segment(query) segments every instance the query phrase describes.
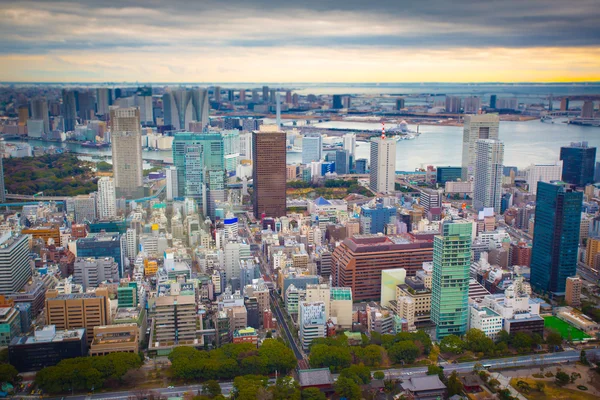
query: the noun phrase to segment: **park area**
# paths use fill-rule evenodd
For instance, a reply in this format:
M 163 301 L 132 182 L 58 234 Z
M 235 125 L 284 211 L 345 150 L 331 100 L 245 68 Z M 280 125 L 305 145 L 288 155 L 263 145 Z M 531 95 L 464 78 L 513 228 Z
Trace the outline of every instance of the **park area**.
M 546 329 L 551 329 L 557 331 L 565 340 L 572 341 L 581 341 L 585 339 L 589 339 L 590 337 L 582 331 L 569 324 L 562 320 L 556 317 L 552 316 L 544 317 L 544 325 Z

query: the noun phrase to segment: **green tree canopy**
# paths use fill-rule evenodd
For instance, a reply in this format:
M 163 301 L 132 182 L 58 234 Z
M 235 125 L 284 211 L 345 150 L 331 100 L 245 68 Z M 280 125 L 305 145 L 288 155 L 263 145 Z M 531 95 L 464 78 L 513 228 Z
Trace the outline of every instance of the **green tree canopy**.
M 458 336 L 454 335 L 448 335 L 443 338 L 440 342 L 440 350 L 444 353 L 448 353 L 461 354 L 465 348 L 465 344 Z

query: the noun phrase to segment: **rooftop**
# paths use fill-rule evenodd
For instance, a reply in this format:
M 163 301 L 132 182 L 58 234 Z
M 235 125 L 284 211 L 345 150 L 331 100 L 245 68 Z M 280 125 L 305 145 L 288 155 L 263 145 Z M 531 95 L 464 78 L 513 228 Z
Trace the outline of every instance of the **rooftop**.
M 447 388 L 441 381 L 437 375 L 429 375 L 431 376 L 419 377 L 413 377 L 406 380 L 401 384 L 402 388 L 403 388 L 412 392 L 428 391 L 435 390 L 443 390 Z
M 329 368 L 318 368 L 320 369 L 299 370 L 298 375 L 301 388 L 302 387 L 314 386 L 331 385 L 333 384 L 333 379 Z

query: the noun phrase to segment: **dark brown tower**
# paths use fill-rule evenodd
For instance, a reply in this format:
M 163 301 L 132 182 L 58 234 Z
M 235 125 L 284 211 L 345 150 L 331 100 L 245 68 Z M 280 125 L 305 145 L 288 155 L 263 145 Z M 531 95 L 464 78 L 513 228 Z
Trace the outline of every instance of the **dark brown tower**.
M 272 127 L 265 126 L 262 130 L 253 132 L 253 140 L 252 144 L 253 152 L 253 209 L 255 218 L 260 219 L 263 213 L 269 217 L 280 217 L 286 215 L 286 133 L 278 131 L 276 127 Z

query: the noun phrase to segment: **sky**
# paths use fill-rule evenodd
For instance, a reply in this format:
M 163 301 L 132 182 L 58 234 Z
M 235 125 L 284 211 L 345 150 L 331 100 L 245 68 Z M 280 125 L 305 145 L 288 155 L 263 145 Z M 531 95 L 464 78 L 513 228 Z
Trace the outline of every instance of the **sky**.
M 393 0 L 232 0 L 110 0 L 14 1 L 0 0 L 0 81 L 65 82 L 450 82 L 555 82 L 600 81 L 600 8 L 598 0 L 439 0 L 417 1 Z

